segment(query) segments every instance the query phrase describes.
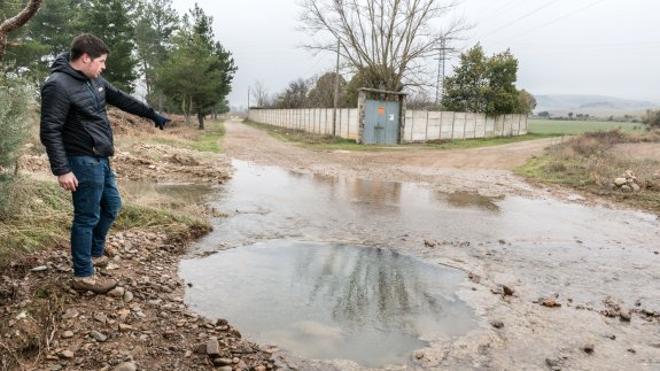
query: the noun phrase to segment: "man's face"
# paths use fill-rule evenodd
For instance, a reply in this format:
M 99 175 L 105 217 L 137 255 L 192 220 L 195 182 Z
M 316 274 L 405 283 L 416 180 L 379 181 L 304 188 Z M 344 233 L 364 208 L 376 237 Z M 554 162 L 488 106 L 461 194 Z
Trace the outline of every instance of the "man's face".
M 97 79 L 106 68 L 107 53 L 96 58 L 92 58 L 87 54 L 83 54 L 82 59 L 83 64 L 83 68 L 82 72 L 90 79 Z

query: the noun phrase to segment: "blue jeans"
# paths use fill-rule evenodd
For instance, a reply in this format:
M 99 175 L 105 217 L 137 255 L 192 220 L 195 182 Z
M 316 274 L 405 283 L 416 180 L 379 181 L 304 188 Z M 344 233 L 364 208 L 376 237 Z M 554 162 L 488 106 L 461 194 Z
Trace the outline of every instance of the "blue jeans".
M 74 209 L 74 216 L 71 231 L 71 249 L 73 261 L 74 275 L 78 277 L 88 277 L 94 274 L 94 270 L 91 257 L 99 257 L 104 255 L 105 239 L 110 228 L 117 216 L 121 207 L 121 199 L 116 184 L 116 180 L 107 158 L 88 156 L 70 156 L 68 160 L 71 168 L 78 181 L 78 188 L 72 194 Z

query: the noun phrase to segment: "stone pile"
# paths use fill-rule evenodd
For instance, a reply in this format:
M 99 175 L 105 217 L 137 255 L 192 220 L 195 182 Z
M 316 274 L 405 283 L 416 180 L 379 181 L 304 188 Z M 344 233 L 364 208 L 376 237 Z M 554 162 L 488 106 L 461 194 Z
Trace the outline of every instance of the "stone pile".
M 628 193 L 639 192 L 641 188 L 637 178 L 631 170 L 626 170 L 623 176 L 615 178 L 613 182 L 613 188 L 620 191 L 624 193 Z

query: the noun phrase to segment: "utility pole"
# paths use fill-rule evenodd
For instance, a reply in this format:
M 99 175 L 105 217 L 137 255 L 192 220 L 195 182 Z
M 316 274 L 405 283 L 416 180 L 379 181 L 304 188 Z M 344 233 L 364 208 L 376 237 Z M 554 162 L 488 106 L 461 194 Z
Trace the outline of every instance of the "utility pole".
M 441 40 L 441 46 L 439 51 L 438 64 L 438 68 L 436 84 L 436 89 L 435 104 L 438 105 L 441 99 L 444 95 L 444 89 L 445 67 L 445 62 L 447 58 L 446 38 L 443 37 Z
M 333 105 L 333 136 L 336 136 L 336 131 L 337 111 L 339 100 L 339 78 L 340 78 L 339 74 L 340 46 L 340 41 L 338 38 L 337 43 L 336 68 L 334 96 Z

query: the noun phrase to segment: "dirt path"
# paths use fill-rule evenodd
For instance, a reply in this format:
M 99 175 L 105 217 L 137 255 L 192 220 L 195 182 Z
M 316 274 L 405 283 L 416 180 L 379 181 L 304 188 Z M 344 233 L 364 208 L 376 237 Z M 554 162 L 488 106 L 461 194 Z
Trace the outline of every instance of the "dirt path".
M 416 149 L 392 150 L 380 152 L 318 151 L 310 150 L 274 139 L 265 132 L 232 120 L 226 124 L 227 133 L 224 142 L 227 155 L 233 158 L 300 171 L 332 176 L 336 175 L 401 182 L 410 182 L 431 184 L 437 189 L 444 192 L 465 191 L 489 195 L 512 194 L 529 195 L 541 193 L 510 172 L 512 169 L 525 163 L 532 155 L 541 153 L 544 148 L 558 140 L 553 138 L 522 142 L 492 147 L 458 150 L 437 151 Z
M 271 194 L 256 201 L 259 182 L 239 183 L 250 196 L 248 206 L 255 202 L 269 211 L 262 216 L 237 220 L 219 235 L 224 241 L 236 231 L 249 232 L 251 222 L 257 226 L 253 238 L 258 241 L 300 235 L 337 240 L 370 241 L 420 258 L 429 263 L 446 265 L 468 272 L 465 287 L 456 294 L 470 305 L 479 319 L 479 328 L 457 339 L 439 339 L 416 353 L 410 364 L 400 369 L 574 370 L 657 370 L 660 363 L 660 339 L 657 332 L 660 319 L 658 251 L 660 232 L 658 221 L 654 216 L 634 211 L 582 206 L 556 199 L 556 195 L 570 196 L 572 192 L 531 186 L 510 170 L 538 152 L 554 140 L 530 141 L 494 147 L 452 151 L 408 150 L 380 152 L 314 151 L 273 139 L 266 133 L 237 122 L 228 122 L 224 144 L 228 157 L 283 168 L 282 177 L 294 172 L 373 180 L 370 186 L 357 184 L 346 197 L 349 206 L 357 202 L 361 206 L 352 213 L 334 215 L 335 207 L 322 205 L 323 192 L 303 202 L 299 200 L 307 191 L 295 188 L 295 181 L 285 182 L 289 196 Z M 399 231 L 388 220 L 389 230 L 382 230 L 382 223 L 350 219 L 379 202 L 387 188 L 377 181 L 419 183 L 441 192 L 478 192 L 483 195 L 504 195 L 499 208 L 490 215 L 469 209 L 464 212 L 446 205 L 432 209 L 446 211 L 446 216 L 419 216 L 419 210 L 404 211 L 397 192 L 392 208 L 399 217 L 416 215 L 423 218 L 417 231 Z M 295 360 L 299 370 L 363 370 L 342 364 L 333 369 L 307 360 Z M 314 214 L 307 211 L 311 204 L 335 224 L 322 223 L 320 228 L 314 228 Z M 269 170 L 255 170 L 260 182 L 270 185 Z M 324 188 L 312 182 L 310 189 L 318 190 Z M 382 215 L 375 210 L 371 218 Z M 333 189 L 333 201 L 339 197 Z

